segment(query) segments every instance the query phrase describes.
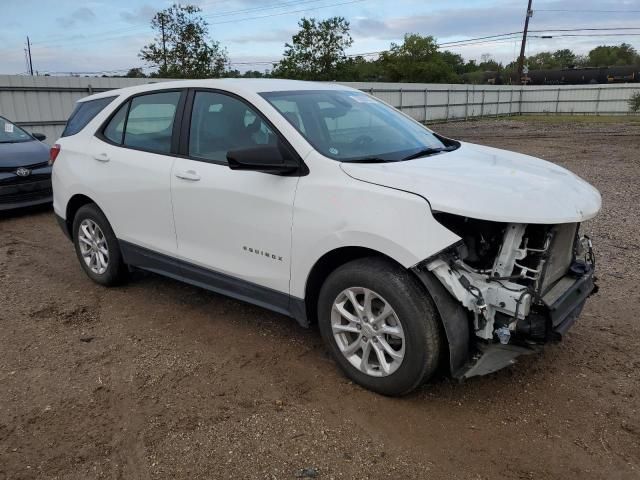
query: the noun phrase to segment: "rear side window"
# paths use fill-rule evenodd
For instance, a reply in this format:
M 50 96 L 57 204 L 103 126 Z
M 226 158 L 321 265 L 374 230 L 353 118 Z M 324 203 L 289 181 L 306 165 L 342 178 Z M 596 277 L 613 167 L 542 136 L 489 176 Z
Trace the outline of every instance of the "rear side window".
M 64 137 L 74 135 L 81 131 L 88 123 L 110 103 L 111 103 L 116 96 L 112 96 L 78 103 L 67 122 L 66 126 L 61 136 Z
M 112 118 L 107 126 L 104 131 L 104 136 L 113 142 L 118 144 L 122 144 L 123 140 L 124 132 L 124 127 L 129 104 L 131 102 L 127 102 L 121 106 L 117 112 Z
M 105 127 L 103 135 L 112 142 L 129 147 L 161 153 L 169 153 L 171 149 L 171 140 L 175 116 L 181 93 L 173 91 L 136 96 L 120 108 Z

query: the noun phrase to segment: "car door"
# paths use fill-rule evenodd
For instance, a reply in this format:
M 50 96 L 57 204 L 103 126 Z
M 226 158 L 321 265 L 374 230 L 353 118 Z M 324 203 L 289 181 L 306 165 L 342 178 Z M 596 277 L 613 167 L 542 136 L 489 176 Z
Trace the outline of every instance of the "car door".
M 175 159 L 172 144 L 177 148 L 177 140 L 172 142 L 175 119 L 180 109 L 183 92 L 179 90 L 146 93 L 132 97 L 113 114 L 103 131 L 94 140 L 92 156 L 99 171 L 99 204 L 103 208 L 119 239 L 135 246 L 174 256 L 177 249 L 171 201 L 170 185 L 171 171 Z M 124 243 L 122 250 L 126 253 L 132 246 Z
M 254 171 L 235 171 L 228 167 L 226 157 L 229 150 L 276 144 L 282 142 L 275 130 L 256 109 L 240 98 L 220 91 L 192 91 L 187 102 L 181 147 L 184 158 L 176 158 L 171 179 L 171 187 L 179 254 L 180 258 L 194 266 L 187 274 L 191 277 L 201 275 L 202 282 L 214 287 L 222 285 L 221 290 L 236 292 L 235 296 L 249 299 L 257 303 L 275 303 L 269 292 L 273 290 L 275 295 L 289 292 L 291 235 L 294 196 L 299 177 L 277 175 Z

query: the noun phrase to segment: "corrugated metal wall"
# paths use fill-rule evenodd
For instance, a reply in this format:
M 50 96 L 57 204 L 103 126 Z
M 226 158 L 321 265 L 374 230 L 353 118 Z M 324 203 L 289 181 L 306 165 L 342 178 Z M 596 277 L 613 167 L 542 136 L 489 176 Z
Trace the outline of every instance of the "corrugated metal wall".
M 92 77 L 39 77 L 0 75 L 0 114 L 31 132 L 37 132 L 46 134 L 48 141 L 52 142 L 59 137 L 70 114 L 74 107 L 77 100 L 90 94 L 123 87 L 149 83 L 149 79 L 110 78 Z
M 368 92 L 398 108 L 420 121 L 432 122 L 464 119 L 476 117 L 521 114 L 629 114 L 628 101 L 633 92 L 640 91 L 640 84 L 591 85 L 579 86 L 508 86 L 445 84 L 371 83 L 343 82 L 344 84 Z M 51 142 L 59 136 L 76 100 L 92 93 L 146 83 L 166 81 L 161 79 L 146 79 L 83 77 L 50 77 L 0 76 L 0 114 L 24 127 L 29 131 L 44 133 Z
M 368 92 L 398 108 L 420 121 L 428 122 L 464 119 L 475 117 L 520 114 L 602 114 L 606 115 L 629 114 L 628 100 L 634 92 L 640 92 L 640 84 L 582 85 L 550 86 L 519 86 L 503 85 L 499 86 L 485 85 L 368 83 L 344 83 Z

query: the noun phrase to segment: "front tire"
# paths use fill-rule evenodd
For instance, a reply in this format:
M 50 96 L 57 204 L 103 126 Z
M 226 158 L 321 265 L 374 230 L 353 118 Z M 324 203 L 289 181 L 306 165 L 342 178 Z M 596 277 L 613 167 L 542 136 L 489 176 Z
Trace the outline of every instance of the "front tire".
M 441 349 L 440 322 L 430 296 L 406 270 L 382 258 L 365 258 L 350 262 L 338 268 L 327 278 L 320 291 L 318 303 L 318 318 L 320 331 L 335 360 L 350 379 L 366 388 L 385 395 L 397 396 L 407 394 L 432 376 L 437 369 Z
M 118 241 L 110 225 L 102 211 L 94 204 L 88 204 L 81 207 L 75 215 L 73 223 L 73 240 L 77 256 L 84 271 L 95 282 L 105 286 L 112 286 L 120 284 L 125 280 L 127 273 L 127 268 L 123 261 Z

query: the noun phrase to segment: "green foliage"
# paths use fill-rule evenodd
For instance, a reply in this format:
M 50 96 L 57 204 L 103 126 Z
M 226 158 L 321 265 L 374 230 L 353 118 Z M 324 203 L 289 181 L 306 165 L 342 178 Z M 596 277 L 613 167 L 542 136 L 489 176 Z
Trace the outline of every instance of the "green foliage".
M 415 82 L 444 83 L 456 81 L 457 76 L 453 66 L 445 60 L 444 56 L 438 51 L 438 46 L 433 36 L 423 36 L 416 34 L 406 34 L 402 44 L 392 43 L 389 51 L 381 53 L 380 64 L 384 75 L 388 81 L 397 82 Z M 456 64 L 457 60 L 454 55 L 449 53 L 446 58 Z
M 349 31 L 349 22 L 342 17 L 334 17 L 320 21 L 313 19 L 302 18 L 299 23 L 300 30 L 292 37 L 292 43 L 285 44 L 285 50 L 283 59 L 275 65 L 272 75 L 276 77 L 306 80 L 333 80 L 341 66 L 346 60 L 345 49 L 351 46 L 353 41 Z
M 640 91 L 633 93 L 631 97 L 628 102 L 630 111 L 636 113 L 640 112 Z
M 152 20 L 152 27 L 156 34 L 154 41 L 142 48 L 138 57 L 158 67 L 151 77 L 202 78 L 225 76 L 251 78 L 274 77 L 307 80 L 334 81 L 348 81 L 454 83 L 459 82 L 481 84 L 495 78 L 496 83 L 508 82 L 518 68 L 515 61 L 505 67 L 493 59 L 491 54 L 483 54 L 479 63 L 475 60 L 465 61 L 461 55 L 446 50 L 440 51 L 435 37 L 416 34 L 406 34 L 402 43 L 394 43 L 376 58 L 369 59 L 364 56 L 347 56 L 345 52 L 353 44 L 349 22 L 342 17 L 333 17 L 323 20 L 303 18 L 298 23 L 300 29 L 285 46 L 283 58 L 275 64 L 271 72 L 229 70 L 227 52 L 219 43 L 208 38 L 208 24 L 200 14 L 201 10 L 198 6 L 174 4 L 168 8 L 157 13 Z M 541 52 L 526 58 L 525 63 L 530 70 L 578 67 L 597 67 L 623 65 L 640 65 L 640 55 L 631 45 L 624 43 L 618 46 L 598 46 L 584 56 L 579 56 L 569 49 L 561 49 L 554 52 Z M 141 68 L 131 68 L 126 77 L 145 77 Z
M 640 65 L 640 57 L 634 47 L 623 42 L 620 46 L 600 46 L 590 51 L 587 58 L 588 66 L 599 67 L 626 65 Z
M 146 76 L 143 71 L 142 68 L 131 68 L 124 77 L 133 78 L 145 78 Z
M 172 6 L 157 13 L 152 20 L 151 24 L 156 36 L 153 42 L 143 47 L 139 54 L 141 59 L 158 67 L 157 72 L 152 76 L 175 78 L 198 78 L 219 77 L 224 74 L 228 61 L 226 49 L 222 48 L 218 42 L 208 39 L 208 24 L 200 14 L 201 8 L 191 5 L 185 5 L 173 4 Z
M 225 74 L 226 77 L 237 78 L 267 78 L 270 76 L 270 72 L 268 71 L 261 72 L 256 70 L 248 70 L 243 73 L 236 69 L 232 70 L 228 70 Z
M 537 54 L 526 58 L 525 63 L 530 70 L 545 69 L 560 69 L 572 67 L 601 67 L 635 65 L 640 65 L 640 56 L 634 48 L 630 45 L 623 43 L 618 46 L 599 46 L 593 49 L 585 56 L 576 55 L 571 49 L 564 49 L 553 52 L 541 52 Z M 516 66 L 516 61 L 506 67 L 515 70 Z

